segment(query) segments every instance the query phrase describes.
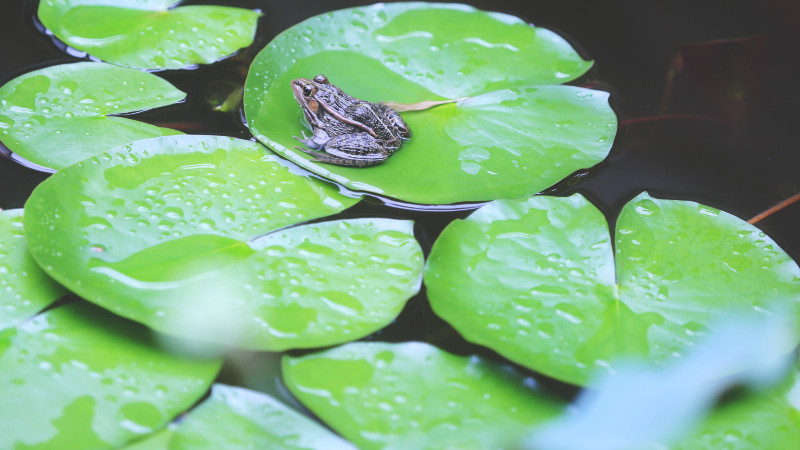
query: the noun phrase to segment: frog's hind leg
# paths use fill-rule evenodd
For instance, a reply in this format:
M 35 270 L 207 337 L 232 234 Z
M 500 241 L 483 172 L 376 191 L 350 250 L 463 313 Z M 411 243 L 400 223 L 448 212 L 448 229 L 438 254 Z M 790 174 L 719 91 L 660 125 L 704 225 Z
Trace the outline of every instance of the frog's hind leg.
M 386 159 L 369 160 L 371 159 L 355 159 L 336 157 L 322 152 L 322 150 L 315 150 L 297 146 L 293 147 L 314 157 L 311 161 L 346 166 L 364 167 L 378 164 L 384 161 Z
M 314 153 L 315 159 L 310 161 L 345 166 L 364 167 L 376 165 L 381 163 L 386 159 L 375 159 L 371 160 L 363 159 L 351 159 L 335 157 L 325 153 Z
M 337 136 L 328 141 L 325 146 L 325 151 L 331 158 L 327 161 L 335 164 L 340 163 L 331 161 L 335 159 L 349 161 L 344 165 L 349 165 L 361 167 L 380 164 L 388 158 L 391 152 L 387 149 L 385 141 L 375 139 L 365 132 L 363 133 L 356 133 Z

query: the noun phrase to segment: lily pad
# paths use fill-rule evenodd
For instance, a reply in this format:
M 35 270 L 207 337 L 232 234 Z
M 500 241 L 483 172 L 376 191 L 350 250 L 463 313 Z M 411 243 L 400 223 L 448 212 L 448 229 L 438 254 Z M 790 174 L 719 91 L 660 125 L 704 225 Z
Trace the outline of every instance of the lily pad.
M 299 357 L 284 356 L 282 367 L 285 381 L 291 392 L 306 406 L 327 424 L 361 448 L 500 448 L 513 443 L 534 425 L 557 416 L 564 406 L 531 388 L 533 380 L 527 379 L 510 369 L 475 357 L 455 356 L 425 343 L 411 342 L 396 344 L 358 341 L 329 350 Z
M 764 387 L 780 381 L 797 361 L 794 349 L 798 336 L 792 323 L 779 316 L 768 316 L 749 321 L 723 320 L 701 344 L 687 352 L 686 357 L 670 367 L 657 370 L 643 361 L 624 361 L 615 365 L 617 374 L 600 373 L 592 382 L 592 388 L 581 392 L 571 406 L 569 413 L 536 429 L 524 447 L 540 449 L 584 449 L 603 450 L 665 448 L 694 431 L 724 393 L 739 387 Z M 747 448 L 791 448 L 786 446 L 763 445 L 774 440 L 761 435 L 762 445 L 753 445 Z M 694 445 L 687 448 L 729 448 L 719 442 L 711 447 Z M 725 410 L 732 403 L 730 398 L 719 408 L 711 417 Z M 792 418 L 787 415 L 774 424 L 790 422 Z M 744 422 L 735 429 L 748 428 Z M 759 435 L 758 426 L 751 430 Z M 792 432 L 797 435 L 800 431 L 796 429 Z
M 57 170 L 101 152 L 137 140 L 167 135 L 182 134 L 177 131 L 113 115 L 127 113 L 169 105 L 181 101 L 186 95 L 166 81 L 152 74 L 102 63 L 82 62 L 53 66 L 30 72 L 14 79 L 0 88 L 0 141 L 14 153 L 41 166 Z
M 175 432 L 175 427 L 174 422 L 166 427 L 146 437 L 122 447 L 123 450 L 169 450 L 169 444 Z
M 33 256 L 48 273 L 87 300 L 160 331 L 254 349 L 271 350 L 332 345 L 366 336 L 391 322 L 420 287 L 423 266 L 422 253 L 412 233 L 412 222 L 386 219 L 351 219 L 282 228 L 339 212 L 358 201 L 340 194 L 329 184 L 295 174 L 259 144 L 230 138 L 199 136 L 177 136 L 142 141 L 102 154 L 60 171 L 37 187 L 26 205 L 25 229 Z
M 595 164 L 607 156 L 616 132 L 617 121 L 604 92 L 557 84 L 573 80 L 587 71 L 592 63 L 582 60 L 567 42 L 549 30 L 532 26 L 513 16 L 484 12 L 461 4 L 415 3 L 381 4 L 342 10 L 313 17 L 281 33 L 254 59 L 245 86 L 244 104 L 248 125 L 255 136 L 275 151 L 310 171 L 352 188 L 412 202 L 430 204 L 486 200 L 535 194 L 575 171 Z M 385 101 L 413 103 L 429 100 L 472 98 L 430 109 L 403 113 L 413 136 L 383 164 L 367 168 L 344 167 L 312 162 L 307 154 L 293 148 L 299 144 L 295 139 L 308 126 L 290 88 L 291 79 L 312 77 L 323 72 L 332 83 L 356 98 L 374 102 Z
M 187 68 L 197 64 L 207 64 L 219 60 L 252 43 L 260 13 L 252 10 L 223 6 L 197 5 L 176 7 L 180 0 L 72 0 L 42 0 L 39 5 L 38 14 L 40 20 L 56 37 L 68 45 L 105 61 L 130 67 L 148 69 L 172 69 Z
M 672 449 L 700 450 L 707 449 L 711 450 L 723 448 L 732 450 L 765 449 L 786 449 L 795 447 L 800 440 L 800 376 L 795 370 L 788 383 L 765 392 L 748 394 L 738 399 L 723 404 L 710 414 L 706 418 L 692 435 L 671 446 Z
M 157 430 L 195 402 L 205 393 L 220 367 L 220 360 L 192 358 L 164 351 L 153 345 L 149 330 L 139 325 L 119 318 L 86 302 L 76 302 L 44 313 L 17 327 L 4 330 L 0 335 L 0 398 L 3 404 L 0 415 L 3 431 L 0 435 L 0 448 L 104 448 L 117 446 Z
M 66 293 L 66 290 L 41 270 L 29 253 L 27 247 L 23 232 L 23 209 L 0 211 L 0 330 L 17 324 L 34 315 Z
M 355 450 L 354 446 L 331 432 L 322 426 L 265 394 L 245 389 L 219 384 L 214 384 L 210 398 L 191 411 L 179 425 L 168 447 L 175 450 L 188 449 L 259 448 L 268 449 L 340 449 Z
M 613 371 L 612 360 L 620 356 L 640 356 L 662 365 L 681 359 L 685 350 L 699 341 L 719 318 L 753 317 L 762 314 L 796 314 L 800 291 L 800 269 L 770 238 L 753 226 L 729 214 L 693 202 L 656 199 L 643 193 L 626 205 L 616 223 L 616 262 L 606 222 L 602 214 L 580 195 L 562 198 L 540 196 L 522 200 L 500 200 L 482 207 L 465 220 L 453 222 L 444 230 L 432 249 L 424 277 L 433 310 L 452 325 L 467 339 L 491 348 L 514 361 L 558 379 L 577 384 L 585 383 L 589 374 L 598 368 Z

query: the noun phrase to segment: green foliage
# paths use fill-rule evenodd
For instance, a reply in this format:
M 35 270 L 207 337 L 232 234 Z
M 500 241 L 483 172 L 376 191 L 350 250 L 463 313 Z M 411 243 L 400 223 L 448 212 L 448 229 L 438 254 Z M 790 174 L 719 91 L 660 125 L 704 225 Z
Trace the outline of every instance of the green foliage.
M 142 141 L 100 155 L 61 171 L 37 187 L 27 204 L 26 230 L 31 251 L 46 271 L 87 300 L 160 331 L 254 349 L 271 350 L 332 345 L 362 337 L 390 323 L 420 286 L 423 262 L 421 251 L 412 233 L 412 222 L 383 219 L 353 219 L 286 227 L 338 212 L 358 201 L 339 194 L 328 184 L 299 176 L 275 161 L 260 144 L 223 137 L 181 136 Z
M 39 268 L 29 253 L 23 233 L 23 209 L 0 211 L 0 330 L 15 325 L 32 316 L 62 296 L 66 291 Z
M 555 183 L 576 170 L 596 164 L 606 156 L 615 137 L 617 119 L 607 102 L 608 93 L 557 84 L 573 80 L 588 70 L 592 63 L 582 60 L 566 41 L 548 30 L 533 27 L 512 16 L 482 12 L 466 6 L 431 3 L 397 3 L 340 10 L 309 19 L 281 33 L 255 58 L 246 81 L 244 101 L 248 124 L 255 136 L 275 151 L 304 168 L 353 189 L 381 194 L 410 202 L 432 204 L 495 199 L 533 194 Z M 412 131 L 412 139 L 382 164 L 368 169 L 335 166 L 311 162 L 310 156 L 293 148 L 306 123 L 289 87 L 292 78 L 311 78 L 321 72 L 347 93 L 363 100 L 414 103 L 429 100 L 473 97 L 457 103 L 402 114 Z
M 180 0 L 68 0 L 42 0 L 39 5 L 38 14 L 41 21 L 54 35 L 68 45 L 105 61 L 134 68 L 153 69 L 173 69 L 186 68 L 198 64 L 209 64 L 252 44 L 259 13 L 250 10 L 230 7 L 201 5 L 174 7 Z
M 221 448 L 233 445 L 279 448 L 354 448 L 319 424 L 264 394 L 221 384 L 181 421 L 169 422 L 207 392 L 221 361 L 170 353 L 157 345 L 220 350 L 216 343 L 254 350 L 318 349 L 363 338 L 391 323 L 420 287 L 424 260 L 410 221 L 362 218 L 318 222 L 358 202 L 269 152 L 260 144 L 225 137 L 187 136 L 117 115 L 178 103 L 186 95 L 153 74 L 108 64 L 86 62 L 54 66 L 24 74 L 0 87 L 0 140 L 21 158 L 60 171 L 37 188 L 22 211 L 0 213 L 0 448 L 34 447 Z M 668 444 L 739 377 L 736 354 L 758 370 L 762 357 L 794 347 L 797 338 L 778 344 L 758 341 L 776 329 L 767 327 L 721 340 L 690 361 L 684 356 L 726 321 L 782 314 L 797 328 L 800 269 L 769 237 L 737 218 L 697 203 L 655 199 L 643 193 L 622 209 L 613 240 L 604 216 L 582 197 L 497 200 L 445 228 L 433 249 L 424 276 L 432 308 L 463 336 L 535 371 L 575 384 L 586 384 L 598 373 L 620 373 L 584 392 L 568 412 L 517 370 L 476 356 L 456 356 L 424 343 L 359 342 L 315 352 L 284 354 L 281 367 L 287 388 L 323 422 L 362 448 L 490 448 L 528 444 L 551 448 Z M 560 36 L 510 16 L 453 4 L 405 2 L 352 8 L 313 17 L 279 34 L 253 61 L 243 94 L 248 126 L 259 140 L 304 169 L 353 189 L 425 205 L 529 196 L 606 157 L 618 127 L 606 93 L 562 84 L 579 78 L 592 67 Z M 40 0 L 38 12 L 42 23 L 66 44 L 108 62 L 143 69 L 175 69 L 216 61 L 252 43 L 259 12 L 235 8 L 197 5 L 176 7 L 176 0 Z M 306 123 L 288 85 L 291 79 L 321 74 L 353 96 L 366 100 L 412 103 L 449 99 L 458 101 L 402 114 L 412 130 L 412 139 L 382 165 L 365 169 L 319 164 L 293 148 Z M 800 439 L 797 371 L 788 383 L 723 402 L 678 448 L 787 448 Z M 207 101 L 228 112 L 240 93 L 234 84 L 207 93 Z M 556 440 L 522 441 L 536 426 L 562 416 Z M 65 292 L 50 276 L 86 300 L 55 308 L 23 322 Z M 624 372 L 626 356 L 649 361 L 664 373 Z M 168 339 L 118 315 L 192 342 Z M 584 400 L 594 395 L 607 403 L 593 410 Z M 253 385 L 274 382 L 268 368 Z
M 0 332 L 0 397 L 4 406 L 0 410 L 0 421 L 3 431 L 0 435 L 0 448 L 32 447 L 68 449 L 108 447 L 120 445 L 159 429 L 202 396 L 219 370 L 220 360 L 200 359 L 167 352 L 153 344 L 148 330 L 85 302 L 79 302 L 60 307 L 44 313 L 21 325 Z
M 729 214 L 692 202 L 655 199 L 643 193 L 626 205 L 616 223 L 616 262 L 606 222 L 601 213 L 578 194 L 565 198 L 539 196 L 520 200 L 500 200 L 482 207 L 465 220 L 450 223 L 435 244 L 426 267 L 425 282 L 433 310 L 452 325 L 468 340 L 487 346 L 518 363 L 564 381 L 583 385 L 594 370 L 613 370 L 612 360 L 622 356 L 637 356 L 666 366 L 681 358 L 686 349 L 698 343 L 721 318 L 736 319 L 776 313 L 795 314 L 800 294 L 800 268 L 770 239 L 758 229 Z
M 644 361 L 622 361 L 616 364 L 617 374 L 602 374 L 592 381 L 593 388 L 580 393 L 569 413 L 536 429 L 528 440 L 527 448 L 573 450 L 590 448 L 598 450 L 669 448 L 678 440 L 678 448 L 697 449 L 740 448 L 790 448 L 800 437 L 800 414 L 786 394 L 798 375 L 792 350 L 797 342 L 796 325 L 776 315 L 745 320 L 726 320 L 719 323 L 705 341 L 689 351 L 686 357 L 671 367 L 657 370 Z M 703 422 L 703 416 L 707 414 L 723 393 L 738 385 L 754 389 L 743 399 L 727 400 Z M 792 377 L 776 388 L 762 389 L 785 376 L 790 368 Z M 680 439 L 692 430 L 696 430 L 695 436 Z
M 170 425 L 143 438 L 123 447 L 124 450 L 169 450 L 169 444 L 174 432 L 174 424 L 170 424 Z
M 267 395 L 249 390 L 215 383 L 208 399 L 190 412 L 177 428 L 169 444 L 169 449 L 205 449 L 214 450 L 226 448 L 297 449 L 312 449 L 351 450 L 356 449 L 351 444 L 332 433 L 321 425 L 286 406 Z
M 39 165 L 57 170 L 96 154 L 136 140 L 180 133 L 180 132 L 113 115 L 170 105 L 183 99 L 186 95 L 166 81 L 152 74 L 102 63 L 81 62 L 53 66 L 29 72 L 14 79 L 0 87 L 0 139 L 4 145 L 24 158 Z
M 508 368 L 474 357 L 455 356 L 425 343 L 411 342 L 396 344 L 372 342 L 359 342 L 300 357 L 284 357 L 282 374 L 289 389 L 301 402 L 331 427 L 361 448 L 497 448 L 513 442 L 534 425 L 559 414 L 563 405 L 528 387 L 532 380 L 524 378 Z
M 800 375 L 795 369 L 786 382 L 764 392 L 748 392 L 742 398 L 726 402 L 708 415 L 703 422 L 684 438 L 670 447 L 679 450 L 713 450 L 721 448 L 733 450 L 766 449 L 792 449 L 800 439 Z M 694 376 L 702 376 L 696 372 Z

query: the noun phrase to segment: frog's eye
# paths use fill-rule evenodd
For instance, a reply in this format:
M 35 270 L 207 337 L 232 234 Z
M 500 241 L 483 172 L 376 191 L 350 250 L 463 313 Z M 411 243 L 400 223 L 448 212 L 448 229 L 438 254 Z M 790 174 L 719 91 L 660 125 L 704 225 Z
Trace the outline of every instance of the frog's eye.
M 328 82 L 328 80 L 326 76 L 322 74 L 318 74 L 314 79 L 315 82 L 323 84 L 327 84 Z
M 307 97 L 309 97 L 314 93 L 314 89 L 313 86 L 309 85 L 305 85 L 304 87 L 303 85 L 303 95 Z

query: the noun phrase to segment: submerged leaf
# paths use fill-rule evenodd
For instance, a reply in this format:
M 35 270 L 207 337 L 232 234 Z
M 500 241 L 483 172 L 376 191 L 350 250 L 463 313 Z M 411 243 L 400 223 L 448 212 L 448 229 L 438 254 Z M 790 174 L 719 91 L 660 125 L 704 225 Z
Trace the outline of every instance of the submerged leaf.
M 194 358 L 164 351 L 153 344 L 149 331 L 137 324 L 127 321 L 85 302 L 76 302 L 44 313 L 17 327 L 0 332 L 0 415 L 3 431 L 0 435 L 0 448 L 40 447 L 45 448 L 103 448 L 114 447 L 158 430 L 201 397 L 219 370 L 220 360 Z
M 469 340 L 487 346 L 518 363 L 564 381 L 582 385 L 596 368 L 613 371 L 612 360 L 622 356 L 639 356 L 666 366 L 677 360 L 723 317 L 744 319 L 777 313 L 792 314 L 798 324 L 797 308 L 800 297 L 800 268 L 770 239 L 753 226 L 730 215 L 693 202 L 655 199 L 643 193 L 624 208 L 616 224 L 616 262 L 604 216 L 579 194 L 564 198 L 538 196 L 522 200 L 500 200 L 482 207 L 465 220 L 451 223 L 434 244 L 424 279 L 433 309 Z
M 26 73 L 0 87 L 0 140 L 9 150 L 30 161 L 44 167 L 57 170 L 93 155 L 133 141 L 167 135 L 181 134 L 180 132 L 121 117 L 113 116 L 173 104 L 183 99 L 186 95 L 166 81 L 152 74 L 102 63 L 82 62 L 53 66 Z
M 326 346 L 360 338 L 392 322 L 407 300 L 419 290 L 423 265 L 421 249 L 413 236 L 412 222 L 386 219 L 351 219 L 283 228 L 341 211 L 358 200 L 342 196 L 328 184 L 300 176 L 275 161 L 260 144 L 223 137 L 183 136 L 142 141 L 90 159 L 61 171 L 37 187 L 26 205 L 26 231 L 34 257 L 54 277 L 86 299 L 163 332 L 260 350 Z
M 130 67 L 148 69 L 177 69 L 199 64 L 209 64 L 252 44 L 259 13 L 251 10 L 222 6 L 198 5 L 174 7 L 180 0 L 79 0 L 42 0 L 39 5 L 38 14 L 41 21 L 54 35 L 68 45 L 105 61 Z
M 298 357 L 285 356 L 282 363 L 284 379 L 291 392 L 316 415 L 335 430 L 363 449 L 380 448 L 502 448 L 513 443 L 533 426 L 558 415 L 563 405 L 530 388 L 532 381 L 507 368 L 477 357 L 455 356 L 425 343 L 411 342 L 396 344 L 373 342 L 356 342 L 325 351 Z
M 352 450 L 356 448 L 311 419 L 284 405 L 268 395 L 237 387 L 215 384 L 212 388 L 211 396 L 187 415 L 178 426 L 168 448 L 175 450 L 186 449 L 205 449 L 214 450 L 228 448 L 299 449 Z
M 46 307 L 66 293 L 65 289 L 43 272 L 29 254 L 23 232 L 23 209 L 0 211 L 0 330 L 18 324 Z
M 534 27 L 515 17 L 481 11 L 462 5 L 427 3 L 393 3 L 341 10 L 311 18 L 281 33 L 256 58 L 246 80 L 244 101 L 247 123 L 254 135 L 276 152 L 311 171 L 355 190 L 371 192 L 410 202 L 430 204 L 488 200 L 534 194 L 555 183 L 576 170 L 596 164 L 607 155 L 616 134 L 616 117 L 608 104 L 608 93 L 557 84 L 573 80 L 588 70 L 592 63 L 582 60 L 564 39 L 545 29 Z M 323 72 L 330 82 L 356 98 L 373 102 L 414 103 L 471 97 L 462 101 L 402 114 L 411 131 L 411 139 L 383 163 L 369 168 L 344 167 L 312 162 L 310 155 L 295 149 L 297 137 L 307 124 L 290 88 L 291 79 L 312 77 Z

